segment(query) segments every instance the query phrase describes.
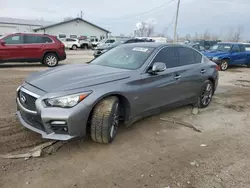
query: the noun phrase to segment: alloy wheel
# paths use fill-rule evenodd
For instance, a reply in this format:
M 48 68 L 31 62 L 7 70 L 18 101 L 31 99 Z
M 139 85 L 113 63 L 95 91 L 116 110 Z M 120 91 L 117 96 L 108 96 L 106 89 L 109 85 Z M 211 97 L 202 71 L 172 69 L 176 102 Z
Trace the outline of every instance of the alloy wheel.
M 223 70 L 223 71 L 227 69 L 228 68 L 228 64 L 227 61 L 222 61 L 221 66 L 221 70 Z
M 117 132 L 117 131 L 119 124 L 119 103 L 117 103 L 114 109 L 114 113 L 112 117 L 112 119 L 110 131 L 110 137 L 113 138 L 114 138 Z
M 208 83 L 203 89 L 201 96 L 201 101 L 202 105 L 206 106 L 211 102 L 213 93 L 213 85 L 210 83 Z
M 49 55 L 46 59 L 46 64 L 50 66 L 55 66 L 57 63 L 57 58 L 55 56 L 51 55 Z

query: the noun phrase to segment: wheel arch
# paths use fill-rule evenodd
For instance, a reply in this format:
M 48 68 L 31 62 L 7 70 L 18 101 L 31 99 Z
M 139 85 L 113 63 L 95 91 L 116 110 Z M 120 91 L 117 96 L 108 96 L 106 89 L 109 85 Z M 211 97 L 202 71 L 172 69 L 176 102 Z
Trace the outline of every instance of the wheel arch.
M 98 98 L 94 103 L 92 107 L 88 116 L 88 122 L 89 122 L 92 116 L 93 112 L 94 109 L 99 102 L 108 97 L 114 96 L 118 97 L 119 101 L 121 104 L 121 116 L 123 117 L 123 121 L 126 123 L 129 119 L 131 111 L 131 106 L 129 101 L 123 94 L 119 93 L 109 93 L 107 94 L 106 94 Z
M 56 55 L 59 61 L 59 56 L 57 52 L 52 50 L 50 51 L 46 51 L 43 55 L 42 61 L 43 59 L 44 61 L 45 56 L 48 54 L 52 53 L 56 54 Z

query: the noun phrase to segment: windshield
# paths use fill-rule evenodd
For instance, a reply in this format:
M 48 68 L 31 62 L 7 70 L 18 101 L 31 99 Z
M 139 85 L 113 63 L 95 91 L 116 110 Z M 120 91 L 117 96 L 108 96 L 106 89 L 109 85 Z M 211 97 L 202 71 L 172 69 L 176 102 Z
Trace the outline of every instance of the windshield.
M 117 47 L 116 47 L 97 58 L 92 61 L 91 64 L 95 64 L 105 66 L 117 68 L 127 69 L 134 70 L 140 68 L 144 63 L 150 55 L 153 52 L 154 48 L 142 47 L 138 47 L 122 45 Z
M 213 45 L 210 49 L 212 51 L 216 51 L 229 52 L 231 50 L 232 46 L 233 45 L 227 44 L 215 44 L 217 45 Z

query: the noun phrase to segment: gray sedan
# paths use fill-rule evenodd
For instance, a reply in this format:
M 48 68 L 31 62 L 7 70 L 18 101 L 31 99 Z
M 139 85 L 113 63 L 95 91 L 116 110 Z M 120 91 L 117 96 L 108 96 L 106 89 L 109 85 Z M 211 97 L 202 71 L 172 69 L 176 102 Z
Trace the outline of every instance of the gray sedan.
M 35 73 L 26 79 L 26 81 L 17 89 L 17 114 L 22 125 L 31 130 L 41 134 L 43 138 L 61 140 L 68 140 L 76 137 L 85 136 L 88 132 L 94 141 L 100 143 L 110 143 L 114 139 L 121 121 L 127 126 L 144 117 L 159 113 L 163 109 L 192 104 L 202 108 L 207 107 L 211 101 L 218 84 L 218 69 L 217 65 L 209 60 L 196 50 L 179 45 L 173 45 L 154 43 L 135 43 L 122 45 L 112 49 L 98 58 L 93 60 L 90 64 L 68 65 Z

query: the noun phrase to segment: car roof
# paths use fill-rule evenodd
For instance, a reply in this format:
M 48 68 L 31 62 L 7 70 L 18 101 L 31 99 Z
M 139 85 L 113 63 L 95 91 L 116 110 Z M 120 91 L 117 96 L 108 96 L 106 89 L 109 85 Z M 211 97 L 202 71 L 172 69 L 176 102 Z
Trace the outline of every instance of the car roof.
M 237 44 L 243 44 L 239 42 L 220 42 L 217 44 L 232 44 L 230 45 Z
M 34 33 L 30 33 L 27 32 L 23 33 L 11 33 L 4 36 L 14 35 L 18 35 L 16 34 L 23 35 L 28 35 L 41 36 L 54 36 L 52 35 L 44 34 Z
M 137 46 L 142 47 L 150 47 L 155 48 L 167 46 L 178 46 L 183 47 L 183 45 L 177 44 L 172 44 L 157 42 L 140 42 L 138 43 L 133 43 L 125 44 L 123 45 L 134 47 L 139 47 Z

